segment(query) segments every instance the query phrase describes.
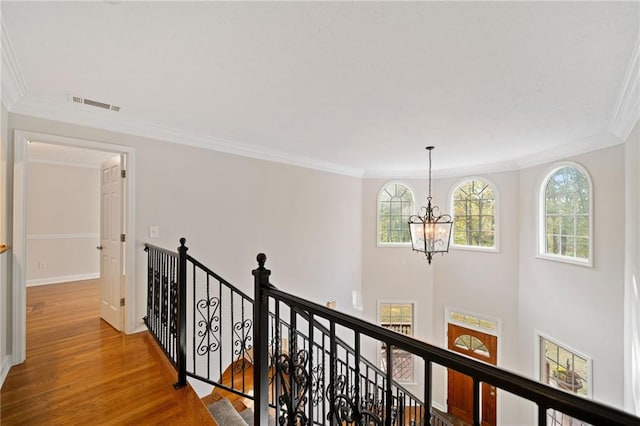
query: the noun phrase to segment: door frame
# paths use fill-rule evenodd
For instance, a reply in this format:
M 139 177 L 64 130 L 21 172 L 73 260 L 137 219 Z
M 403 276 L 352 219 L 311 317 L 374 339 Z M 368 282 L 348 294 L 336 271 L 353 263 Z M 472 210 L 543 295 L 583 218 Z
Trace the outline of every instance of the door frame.
M 23 363 L 26 357 L 26 229 L 28 174 L 28 154 L 27 145 L 30 141 L 92 149 L 125 155 L 127 177 L 125 181 L 125 195 L 123 199 L 124 227 L 128 236 L 125 245 L 125 273 L 124 277 L 126 298 L 124 331 L 128 334 L 134 332 L 135 324 L 135 231 L 135 148 L 126 146 L 95 141 L 41 133 L 24 130 L 14 130 L 14 174 L 13 197 L 13 282 L 12 346 L 12 365 Z
M 454 308 L 446 305 L 444 311 L 444 335 L 443 347 L 448 348 L 448 325 L 452 324 L 464 327 L 484 333 L 496 336 L 497 340 L 497 357 L 496 366 L 500 366 L 502 357 L 501 352 L 502 323 L 501 319 L 477 313 L 463 309 Z M 495 330 L 490 330 L 474 326 L 460 321 L 452 320 L 450 314 L 453 312 L 459 313 L 494 322 L 496 326 Z M 502 425 L 501 417 L 502 397 L 503 392 L 498 392 L 496 400 L 496 425 Z M 448 412 L 448 376 L 445 368 L 443 382 L 444 382 L 443 391 L 444 398 L 443 411 Z

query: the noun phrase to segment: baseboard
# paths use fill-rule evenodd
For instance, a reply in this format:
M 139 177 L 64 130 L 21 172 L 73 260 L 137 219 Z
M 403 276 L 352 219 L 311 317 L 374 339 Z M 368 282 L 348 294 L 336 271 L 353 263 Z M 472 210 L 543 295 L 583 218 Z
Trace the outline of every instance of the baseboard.
M 446 413 L 447 412 L 447 408 L 444 406 L 438 403 L 432 401 L 432 406 L 441 411 Z
M 147 325 L 143 324 L 135 328 L 131 333 L 126 333 L 129 334 L 134 334 L 146 331 L 148 331 Z
M 7 355 L 2 361 L 1 367 L 0 370 L 0 388 L 1 388 L 8 374 L 10 369 L 12 366 L 12 359 L 11 355 Z
M 64 276 L 52 277 L 37 279 L 27 280 L 26 285 L 27 287 L 44 285 L 61 283 L 65 282 L 69 282 L 87 280 L 100 278 L 100 274 L 99 273 L 80 274 Z

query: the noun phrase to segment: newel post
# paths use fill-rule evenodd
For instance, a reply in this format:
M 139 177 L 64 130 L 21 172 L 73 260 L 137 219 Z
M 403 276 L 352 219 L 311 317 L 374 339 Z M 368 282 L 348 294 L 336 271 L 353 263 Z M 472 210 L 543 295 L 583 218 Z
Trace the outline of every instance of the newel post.
M 177 359 L 178 381 L 173 385 L 176 390 L 183 387 L 187 384 L 186 375 L 186 316 L 187 268 L 187 252 L 188 248 L 185 246 L 186 238 L 180 238 L 180 247 L 178 247 L 178 281 L 177 285 L 178 289 L 177 330 Z
M 268 425 L 268 373 L 269 369 L 268 360 L 268 342 L 269 320 L 268 316 L 269 304 L 268 296 L 265 290 L 270 286 L 269 277 L 272 272 L 264 267 L 266 260 L 266 255 L 262 253 L 257 254 L 258 268 L 252 271 L 254 278 L 254 313 L 253 330 L 254 392 L 254 426 Z

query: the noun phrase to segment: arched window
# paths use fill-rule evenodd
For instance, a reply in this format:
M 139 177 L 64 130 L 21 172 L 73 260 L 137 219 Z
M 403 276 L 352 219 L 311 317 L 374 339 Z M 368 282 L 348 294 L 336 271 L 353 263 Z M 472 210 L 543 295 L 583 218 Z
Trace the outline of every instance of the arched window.
M 412 191 L 406 186 L 402 184 L 393 182 L 385 185 L 380 191 L 378 195 L 378 243 L 383 245 L 387 244 L 410 243 L 410 235 L 408 225 L 409 218 L 413 213 L 413 209 L 414 197 Z
M 584 168 L 574 163 L 564 163 L 555 167 L 547 174 L 540 187 L 539 242 L 539 255 L 543 257 L 588 265 L 592 265 L 592 186 L 590 177 Z
M 453 229 L 452 246 L 469 247 L 497 250 L 496 222 L 497 210 L 496 190 L 492 184 L 482 178 L 473 178 L 464 181 L 457 185 L 452 193 Z

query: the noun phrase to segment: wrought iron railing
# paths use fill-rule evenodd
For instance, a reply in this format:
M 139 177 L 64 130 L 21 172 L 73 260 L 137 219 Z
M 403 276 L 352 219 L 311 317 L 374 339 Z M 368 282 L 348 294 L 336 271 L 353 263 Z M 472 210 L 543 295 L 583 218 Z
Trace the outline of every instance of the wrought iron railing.
M 227 368 L 236 361 L 250 357 L 253 320 L 253 302 L 251 298 L 197 260 L 188 255 L 185 240 L 181 239 L 178 251 L 174 252 L 148 244 L 144 245 L 148 255 L 148 278 L 147 313 L 145 323 L 178 372 L 178 379 L 174 386 L 178 388 L 187 384 L 186 377 L 192 377 L 234 393 L 249 397 L 253 386 L 248 363 L 235 363 L 233 368 Z M 227 375 L 225 385 L 219 382 L 223 374 Z
M 422 418 L 399 418 L 397 414 L 402 412 L 402 401 L 395 400 L 391 388 L 393 369 L 388 368 L 381 410 L 368 404 L 366 391 L 358 380 L 343 376 L 338 367 L 337 327 L 351 331 L 354 346 L 354 367 L 357 372 L 361 363 L 361 343 L 365 338 L 384 343 L 387 367 L 392 365 L 393 347 L 409 352 L 424 361 L 424 406 L 431 408 L 432 382 L 432 365 L 437 365 L 460 372 L 473 379 L 473 424 L 481 425 L 481 410 L 480 403 L 481 385 L 485 383 L 534 403 L 537 407 L 537 423 L 544 426 L 547 421 L 547 410 L 557 410 L 579 420 L 593 425 L 624 426 L 640 424 L 640 419 L 628 413 L 554 388 L 502 369 L 417 340 L 279 290 L 269 282 L 270 271 L 265 268 L 266 255 L 260 254 L 257 259 L 259 266 L 253 273 L 255 280 L 255 319 L 254 340 L 257 348 L 266 347 L 271 337 L 266 326 L 270 310 L 278 312 L 288 308 L 292 333 L 297 333 L 298 317 L 311 318 L 306 324 L 302 324 L 302 333 L 314 341 L 316 321 L 326 321 L 330 330 L 329 351 L 329 382 L 326 383 L 328 411 L 327 420 L 332 425 L 343 424 L 380 425 L 430 423 Z M 276 370 L 289 373 L 289 384 L 278 388 L 279 402 L 276 413 L 282 424 L 308 424 L 314 417 L 312 397 L 315 385 L 311 379 L 318 363 L 311 352 L 292 342 L 287 355 L 277 348 Z M 266 372 L 271 364 L 267 353 L 255 356 L 254 371 L 260 372 L 254 375 L 254 409 L 256 413 L 255 425 L 266 424 L 268 407 L 267 392 L 268 381 Z M 281 341 L 276 334 L 275 342 Z
M 186 253 L 185 239 L 181 239 L 178 251 L 174 252 L 146 244 L 145 249 L 148 253 L 148 296 L 145 323 L 178 372 L 176 387 L 184 386 L 189 376 L 254 400 L 254 425 L 266 425 L 269 410 L 276 414 L 279 423 L 288 425 L 319 424 L 406 425 L 429 424 L 431 420 L 432 365 L 436 364 L 470 376 L 473 380 L 474 423 L 480 425 L 480 384 L 486 383 L 535 403 L 538 408 L 538 425 L 546 425 L 547 409 L 553 409 L 595 425 L 619 425 L 640 424 L 640 419 L 616 409 L 572 395 L 490 365 L 476 361 L 283 292 L 269 283 L 270 271 L 264 268 L 266 256 L 258 255 L 259 267 L 253 271 L 256 303 L 247 295 Z M 367 359 L 372 353 L 370 342 L 375 342 L 373 353 L 383 347 L 385 366 L 392 366 L 394 348 L 407 351 L 424 362 L 424 395 L 421 401 L 394 380 L 392 367 L 383 370 Z
M 177 253 L 149 244 L 144 245 L 148 255 L 148 277 L 147 312 L 145 323 L 179 373 L 175 388 L 185 386 L 187 377 L 192 377 L 248 398 L 253 399 L 253 332 L 253 302 L 251 298 L 197 260 L 187 254 L 185 240 L 181 239 Z M 387 391 L 386 374 L 372 362 L 362 357 L 359 371 L 354 367 L 355 351 L 347 342 L 336 336 L 337 371 L 348 380 L 342 387 L 359 377 L 363 389 L 367 389 L 366 404 L 373 410 L 380 410 L 385 400 L 383 395 Z M 282 339 L 314 351 L 316 359 L 328 359 L 330 355 L 330 330 L 316 320 L 312 320 L 316 334 L 313 342 L 297 328 L 292 329 L 287 321 L 272 311 L 269 316 L 270 338 L 267 351 L 272 368 L 277 360 L 273 353 L 288 353 L 289 343 L 282 349 Z M 409 413 L 422 417 L 424 408 L 420 400 L 393 380 L 391 384 L 394 407 L 407 406 L 407 410 L 393 410 L 393 416 L 400 421 Z M 313 424 L 325 424 L 328 412 L 323 383 L 329 383 L 327 364 L 317 366 L 314 372 L 315 383 Z M 274 371 L 270 376 L 270 405 L 275 408 L 277 404 L 277 375 Z M 306 321 L 311 320 L 303 311 L 297 315 Z M 185 292 L 179 292 L 181 275 Z M 281 336 L 279 348 L 275 339 L 276 334 Z M 182 311 L 186 321 L 180 321 Z M 239 363 L 239 358 L 249 361 Z M 225 382 L 219 379 L 225 374 Z
M 357 357 L 353 345 L 338 337 L 337 332 L 332 336 L 330 328 L 322 324 L 319 319 L 295 308 L 286 307 L 289 318 L 284 318 L 281 307 L 276 305 L 269 313 L 269 368 L 273 368 L 282 375 L 289 375 L 281 362 L 290 363 L 292 359 L 299 355 L 315 360 L 315 364 L 310 370 L 310 378 L 311 394 L 308 398 L 312 406 L 307 417 L 309 423 L 325 425 L 331 409 L 326 397 L 328 393 L 326 385 L 331 383 L 330 372 L 330 363 L 332 359 L 332 340 L 335 344 L 335 360 L 337 373 L 340 378 L 340 383 L 335 384 L 343 393 L 358 384 L 362 392 L 361 402 L 371 413 L 382 412 L 386 400 L 385 393 L 391 389 L 393 407 L 391 411 L 392 425 L 409 425 L 424 417 L 426 411 L 422 402 L 401 384 L 391 379 L 390 386 L 386 386 L 390 376 L 364 356 Z M 278 387 L 278 382 L 273 380 L 270 383 L 270 395 L 281 395 L 283 389 L 290 385 L 286 382 Z M 268 403 L 279 411 L 283 408 L 273 406 L 281 403 L 270 398 Z M 305 330 L 301 329 L 301 323 L 305 324 Z M 298 362 L 308 362 L 301 358 Z M 284 404 L 289 406 L 291 402 Z

